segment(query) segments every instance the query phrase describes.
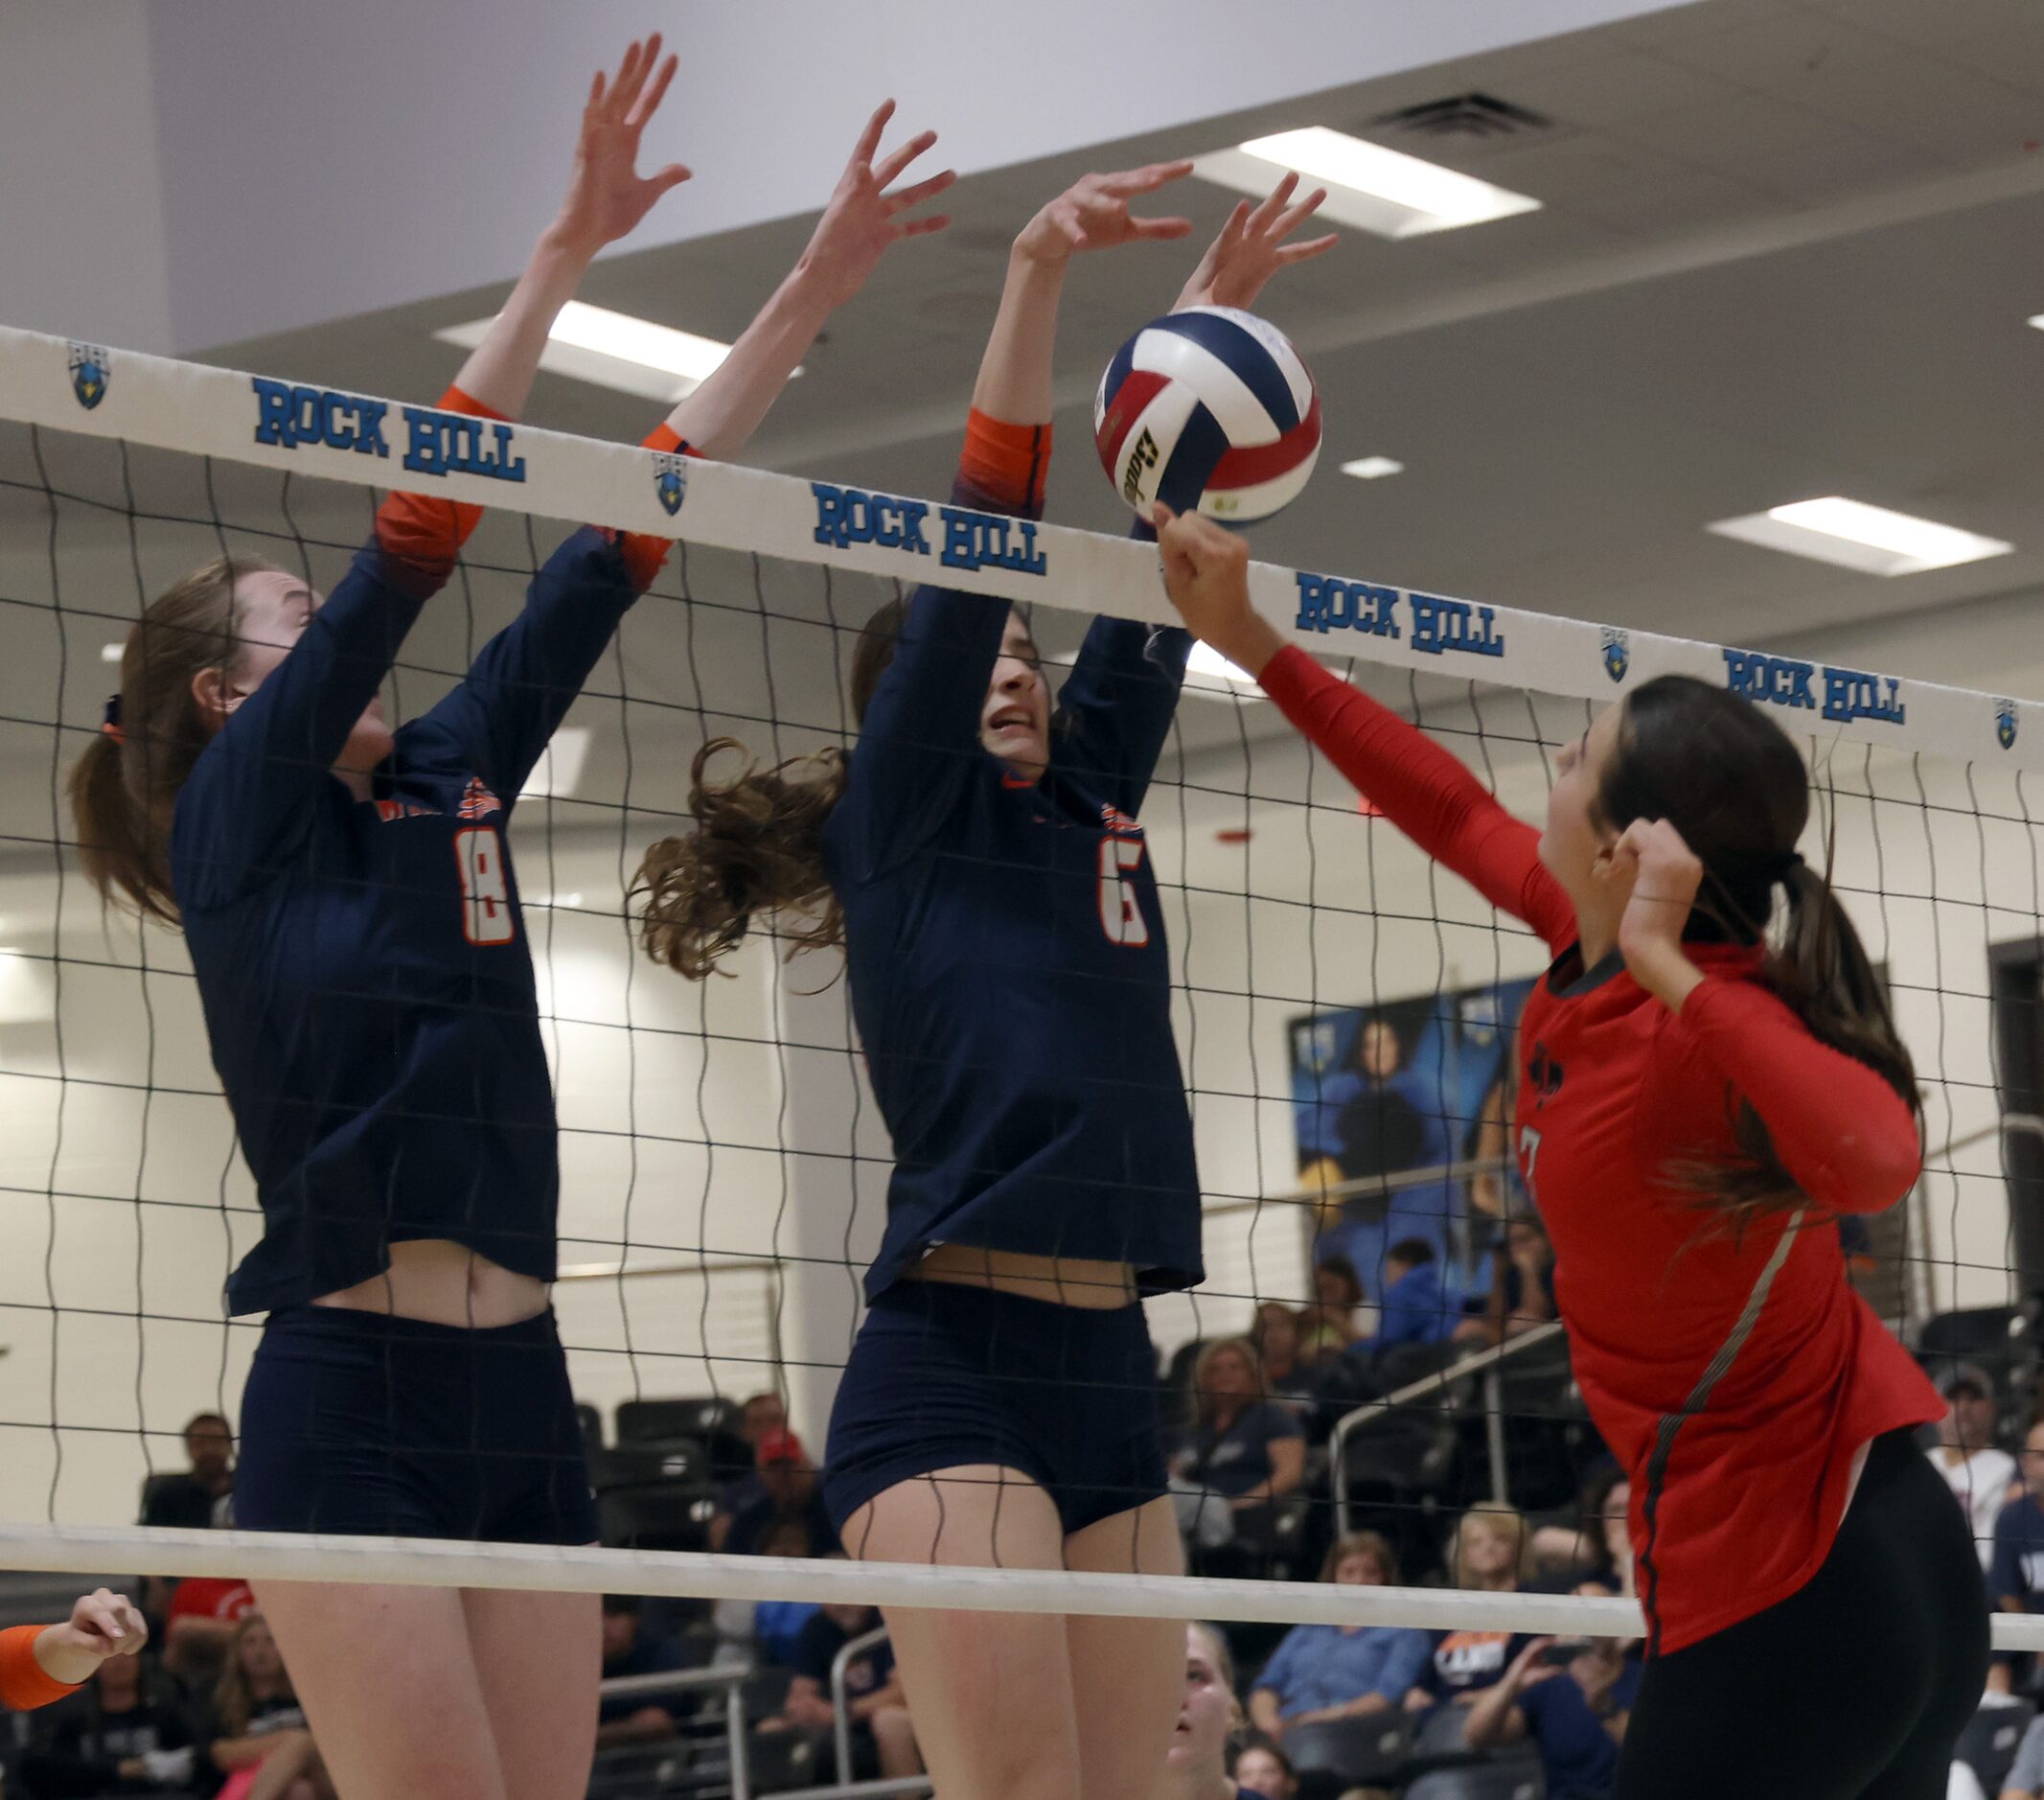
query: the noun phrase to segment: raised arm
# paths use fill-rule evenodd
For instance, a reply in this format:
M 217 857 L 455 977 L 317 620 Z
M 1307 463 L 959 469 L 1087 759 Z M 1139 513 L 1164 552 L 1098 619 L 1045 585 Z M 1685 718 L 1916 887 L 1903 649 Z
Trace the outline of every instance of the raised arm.
M 1249 604 L 1247 545 L 1210 521 L 1192 515 L 1175 517 L 1159 507 L 1165 585 L 1171 599 L 1196 635 L 1255 677 L 1292 723 L 1417 846 L 1478 888 L 1491 904 L 1529 924 L 1557 953 L 1577 937 L 1573 906 L 1538 860 L 1536 829 L 1511 816 L 1463 765 L 1405 720 L 1330 673 L 1282 635 Z
M 181 901 L 217 901 L 285 860 L 303 831 L 354 731 L 379 689 L 425 599 L 443 585 L 482 509 L 442 497 L 395 494 L 379 509 L 373 539 L 325 602 L 312 612 L 285 658 L 252 692 L 221 690 L 222 726 L 195 766 L 176 816 L 175 832 L 183 841 Z M 583 118 L 567 198 L 538 244 L 512 296 L 442 401 L 443 408 L 494 419 L 506 418 L 524 403 L 552 322 L 597 251 L 636 225 L 658 197 L 687 176 L 678 164 L 643 179 L 633 170 L 640 134 L 674 74 L 675 58 L 660 62 L 658 35 L 630 48 L 613 81 L 597 75 Z
M 1074 667 L 1058 697 L 1059 760 L 1091 790 L 1132 818 L 1137 815 L 1170 729 L 1192 640 L 1188 633 L 1103 616 L 1091 627 Z M 1295 243 L 1287 241 L 1325 199 L 1325 189 L 1316 189 L 1297 204 L 1291 201 L 1299 178 L 1289 172 L 1253 210 L 1247 199 L 1238 202 L 1182 290 L 1174 310 L 1206 304 L 1250 309 L 1278 269 L 1322 254 L 1338 241 L 1332 233 Z M 1154 539 L 1152 526 L 1138 520 L 1134 535 Z
M 508 803 L 524 783 L 632 601 L 652 584 L 672 543 L 666 538 L 584 530 L 570 538 L 539 573 L 520 616 L 483 646 L 463 681 L 432 709 L 415 729 L 441 737 L 441 752 L 477 770 Z M 875 166 L 873 159 L 894 104 L 888 101 L 871 116 L 805 253 L 720 365 L 645 441 L 649 448 L 721 457 L 740 452 L 833 312 L 858 293 L 891 243 L 942 228 L 946 218 L 905 219 L 899 215 L 952 184 L 951 171 L 891 193 L 888 187 L 935 139 L 925 131 Z M 592 152 L 586 125 L 577 184 L 596 196 L 637 190 L 632 168 L 638 126 L 659 98 L 656 90 L 607 103 L 612 111 L 625 105 L 625 125 L 604 124 Z M 608 171 L 600 179 L 579 173 L 589 163 Z M 614 201 L 605 215 L 627 211 Z
M 1011 608 L 997 598 L 927 586 L 917 590 L 902 617 L 892 658 L 867 706 L 837 832 L 858 843 L 861 867 L 870 871 L 915 845 L 949 814 L 953 797 L 980 756 L 980 722 Z M 1089 175 L 1036 215 L 1016 240 L 997 316 L 976 382 L 967 443 L 953 495 L 961 505 L 1030 518 L 1040 515 L 1050 446 L 1051 375 L 1057 312 L 1067 265 L 1080 251 L 1186 234 L 1187 220 L 1132 216 L 1130 201 L 1187 173 L 1190 163 L 1173 163 L 1114 175 Z

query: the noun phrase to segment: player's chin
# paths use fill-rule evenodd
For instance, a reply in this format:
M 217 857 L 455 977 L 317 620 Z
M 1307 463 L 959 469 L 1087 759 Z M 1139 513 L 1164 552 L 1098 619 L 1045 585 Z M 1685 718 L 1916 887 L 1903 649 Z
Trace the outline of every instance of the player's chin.
M 1049 758 L 1047 742 L 1044 733 L 1030 727 L 1005 726 L 988 729 L 982 736 L 986 749 L 1003 763 L 1014 776 L 1031 782 L 1039 780 L 1047 770 Z

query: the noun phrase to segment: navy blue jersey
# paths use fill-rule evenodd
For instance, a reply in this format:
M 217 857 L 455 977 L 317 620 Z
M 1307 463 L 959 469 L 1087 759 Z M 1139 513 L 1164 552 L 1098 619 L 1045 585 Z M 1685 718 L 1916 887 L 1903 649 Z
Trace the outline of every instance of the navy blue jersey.
M 1137 814 L 1175 711 L 1190 640 L 1184 632 L 1102 618 L 1092 624 L 1052 720 L 1050 771 L 1035 784 L 1015 777 L 979 744 L 979 721 L 1010 608 L 1003 600 L 927 587 L 911 601 L 892 663 L 875 692 L 824 840 L 830 877 L 844 908 L 851 1003 L 895 1156 L 884 1241 L 864 1284 L 873 1299 L 931 1245 L 947 1241 L 1011 1252 L 1133 1263 L 1146 1292 L 1200 1281 L 1200 1209 L 1189 1115 L 1170 1018 L 1170 976 L 1160 900 Z M 959 503 L 995 510 L 961 480 Z
M 391 1241 L 448 1237 L 521 1275 L 553 1279 L 558 1176 L 554 1113 L 530 958 L 503 833 L 511 805 L 636 591 L 616 544 L 588 529 L 570 535 L 534 580 L 521 616 L 485 644 L 464 680 L 424 716 L 403 726 L 366 802 L 329 773 L 436 580 L 371 542 L 308 625 L 299 642 L 203 750 L 177 800 L 172 831 L 172 875 L 220 1076 L 264 1211 L 264 1235 L 228 1282 L 236 1314 L 299 1304 L 383 1272 Z

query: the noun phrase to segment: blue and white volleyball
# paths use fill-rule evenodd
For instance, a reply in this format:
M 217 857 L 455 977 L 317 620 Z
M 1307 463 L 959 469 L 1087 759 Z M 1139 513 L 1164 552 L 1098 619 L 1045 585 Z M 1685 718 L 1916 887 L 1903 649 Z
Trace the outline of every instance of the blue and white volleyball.
M 1178 513 L 1195 510 L 1228 523 L 1245 523 L 1272 517 L 1302 490 L 1316 463 L 1321 437 L 1320 401 L 1311 374 L 1289 340 L 1267 321 L 1236 309 L 1209 306 L 1183 309 L 1144 326 L 1117 352 L 1101 380 L 1094 407 L 1095 439 L 1103 466 L 1127 503 L 1141 515 L 1159 498 Z

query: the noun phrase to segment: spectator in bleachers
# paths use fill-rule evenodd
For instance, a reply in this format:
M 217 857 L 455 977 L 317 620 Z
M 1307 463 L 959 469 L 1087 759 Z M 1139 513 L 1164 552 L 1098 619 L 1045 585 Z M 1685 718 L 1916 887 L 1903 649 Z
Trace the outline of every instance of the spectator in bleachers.
M 167 1673 L 189 1694 L 210 1694 L 222 1673 L 240 1622 L 257 1608 L 253 1593 L 245 1579 L 188 1578 L 175 1583 L 163 1631 L 163 1666 Z
M 1997 1800 L 2044 1800 L 2044 1718 L 2033 1719 L 2027 1729 L 2010 1771 L 2003 1781 Z
M 39 1717 L 35 1736 L 20 1768 L 23 1782 L 34 1800 L 85 1800 L 103 1795 L 166 1795 L 185 1793 L 195 1773 L 192 1729 L 179 1708 L 155 1692 L 161 1678 L 144 1656 L 115 1655 L 103 1660 L 88 1688 Z
M 1384 1288 L 1379 1298 L 1379 1320 L 1373 1336 L 1357 1341 L 1350 1353 L 1375 1355 L 1403 1344 L 1427 1345 L 1450 1336 L 1454 1324 L 1447 1315 L 1441 1270 L 1434 1246 L 1422 1237 L 1401 1239 L 1387 1251 L 1383 1264 Z
M 1250 1696 L 1250 1716 L 1256 1728 L 1280 1744 L 1292 1726 L 1391 1711 L 1403 1707 L 1427 1668 L 1433 1647 L 1428 1631 L 1391 1627 L 1300 1625 L 1290 1629 L 1259 1676 Z M 1365 1531 L 1340 1538 L 1329 1549 L 1321 1573 L 1321 1581 L 1359 1586 L 1390 1584 L 1398 1578 L 1391 1545 L 1379 1534 Z
M 1311 1411 L 1323 1396 L 1325 1387 L 1319 1370 L 1306 1364 L 1301 1358 L 1301 1325 L 1299 1313 L 1277 1300 L 1259 1304 L 1249 1340 L 1262 1363 L 1265 1390 L 1272 1398 L 1303 1415 Z
M 1243 1791 L 1228 1774 L 1228 1749 L 1243 1717 L 1235 1691 L 1232 1656 L 1220 1631 L 1202 1622 L 1187 1625 L 1185 1691 L 1166 1754 L 1162 1794 L 1166 1800 L 1238 1800 Z
M 1526 1519 L 1511 1507 L 1482 1501 L 1465 1511 L 1452 1534 L 1443 1557 L 1451 1586 L 1463 1589 L 1495 1592 L 1516 1592 L 1532 1572 L 1532 1535 Z
M 852 1725 L 855 1779 L 895 1779 L 924 1772 L 891 1644 L 884 1639 L 855 1656 L 845 1668 L 844 1695 Z M 759 1730 L 830 1730 L 835 1723 L 831 1680 L 834 1662 L 847 1645 L 878 1628 L 883 1621 L 876 1607 L 827 1604 L 803 1627 L 791 1666 L 794 1671 L 782 1714 L 762 1722 Z
M 1593 1591 L 1615 1595 L 1634 1593 L 1634 1564 L 1629 1526 L 1630 1483 L 1618 1464 L 1607 1461 L 1593 1474 L 1583 1490 L 1580 1526 L 1574 1530 L 1553 1525 L 1539 1528 L 1532 1534 L 1538 1575 L 1524 1584 L 1534 1591 L 1554 1592 Z
M 1481 1694 L 1468 1710 L 1464 1742 L 1479 1750 L 1530 1738 L 1540 1751 L 1548 1800 L 1608 1800 L 1628 1717 L 1641 1682 L 1642 1664 L 1619 1643 L 1602 1639 L 1570 1647 L 1546 1636 L 1532 1640 L 1509 1665 L 1503 1679 Z M 1549 1656 L 1550 1650 L 1569 1655 L 1558 1667 Z
M 765 1491 L 759 1480 L 757 1459 L 759 1445 L 769 1432 L 787 1430 L 787 1410 L 778 1394 L 767 1390 L 747 1397 L 741 1406 L 736 1435 L 755 1463 L 725 1483 L 719 1492 L 707 1530 L 707 1547 L 713 1551 L 724 1551 L 733 1519 L 760 1499 Z
M 1301 1427 L 1290 1410 L 1267 1396 L 1259 1357 L 1247 1338 L 1219 1338 L 1202 1350 L 1193 1371 L 1195 1415 L 1192 1429 L 1172 1459 L 1170 1478 L 1182 1527 L 1195 1545 L 1213 1550 L 1242 1538 L 1253 1538 L 1273 1503 L 1298 1488 L 1303 1476 L 1306 1446 Z
M 1254 1734 L 1237 1750 L 1232 1774 L 1239 1794 L 1260 1796 L 1262 1800 L 1295 1800 L 1298 1790 L 1296 1772 L 1280 1747 L 1260 1734 Z
M 2044 1612 L 2044 1419 L 2031 1425 L 2018 1459 L 2019 1492 L 2006 1502 L 1997 1516 L 1987 1581 L 1990 1603 L 2002 1612 Z M 2005 1693 L 2031 1674 L 2033 1658 L 1998 1650 L 1990 1667 L 1987 1685 L 1991 1691 Z
M 333 1800 L 333 1792 L 271 1631 L 259 1612 L 241 1617 L 217 1688 L 195 1732 L 198 1788 L 218 1800 Z
M 1300 1358 L 1307 1366 L 1338 1360 L 1361 1333 L 1357 1314 L 1366 1296 L 1354 1263 L 1346 1256 L 1332 1254 L 1320 1258 L 1313 1270 L 1314 1300 L 1302 1310 L 1300 1321 Z
M 818 1609 L 816 1603 L 793 1601 L 759 1601 L 727 1599 L 718 1603 L 712 1615 L 718 1640 L 713 1661 L 720 1665 L 789 1665 L 800 1631 Z M 778 1520 L 760 1542 L 757 1554 L 803 1558 L 818 1555 L 820 1547 L 813 1539 L 807 1521 L 799 1516 Z
M 1947 1414 L 1938 1426 L 1938 1442 L 1928 1455 L 1967 1514 L 1985 1573 L 1993 1562 L 1995 1525 L 2017 1473 L 2015 1459 L 1994 1445 L 1997 1404 L 1991 1378 L 1975 1365 L 1961 1363 L 1942 1371 L 1937 1384 L 1947 1404 Z
M 606 1594 L 602 1603 L 602 1648 L 604 1678 L 671 1673 L 697 1665 L 682 1642 L 647 1627 L 638 1597 Z M 659 1741 L 675 1736 L 678 1719 L 693 1709 L 693 1696 L 672 1694 L 605 1697 L 600 1701 L 597 1747 Z
M 184 1428 L 183 1439 L 188 1469 L 148 1476 L 142 1488 L 141 1525 L 202 1530 L 217 1524 L 216 1510 L 231 1491 L 233 1481 L 233 1440 L 227 1420 L 216 1412 L 195 1415 Z
M 767 1535 L 779 1521 L 797 1517 L 806 1524 L 813 1543 L 828 1547 L 836 1543 L 836 1535 L 823 1502 L 817 1473 L 798 1437 L 783 1425 L 766 1430 L 756 1448 L 759 1495 L 732 1517 L 723 1541 L 724 1551 L 737 1555 L 758 1554 Z
M 1558 1318 L 1553 1290 L 1553 1252 L 1539 1215 L 1526 1211 L 1514 1215 L 1503 1229 L 1493 1252 L 1493 1281 L 1486 1310 L 1482 1318 L 1466 1320 L 1455 1330 L 1456 1339 L 1493 1347 Z

